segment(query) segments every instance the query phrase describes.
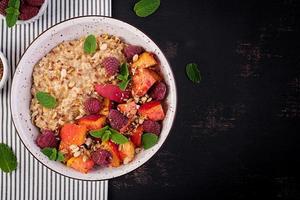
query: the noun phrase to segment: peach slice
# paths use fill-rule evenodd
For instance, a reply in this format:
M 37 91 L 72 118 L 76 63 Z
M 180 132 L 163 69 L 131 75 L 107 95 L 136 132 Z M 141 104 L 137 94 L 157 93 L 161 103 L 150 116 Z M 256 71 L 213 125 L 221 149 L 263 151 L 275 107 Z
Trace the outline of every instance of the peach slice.
M 138 113 L 144 117 L 145 117 L 151 120 L 156 121 L 163 120 L 165 116 L 165 114 L 161 104 L 159 101 L 153 101 L 146 103 L 141 106 L 138 111 Z
M 61 137 L 60 149 L 68 149 L 69 146 L 73 144 L 78 146 L 82 145 L 85 141 L 87 130 L 86 126 L 79 125 L 73 124 L 65 124 L 60 131 L 60 139 Z
M 123 161 L 124 164 L 128 164 L 129 162 L 133 160 L 135 153 L 135 149 L 134 144 L 130 141 L 127 142 L 123 144 L 120 144 L 119 147 L 120 156 Z
M 140 97 L 145 95 L 149 89 L 153 86 L 155 82 L 161 80 L 161 77 L 154 71 L 150 69 L 137 69 L 135 74 L 132 79 L 132 95 Z
M 157 62 L 153 54 L 148 52 L 145 52 L 140 55 L 139 56 L 138 60 L 133 63 L 132 66 L 134 68 L 138 68 L 136 67 L 142 68 L 146 68 L 151 67 L 157 64 Z
M 143 132 L 143 128 L 141 125 L 139 126 L 133 131 L 131 136 L 130 139 L 136 147 L 140 147 L 141 145 L 141 140 Z
M 78 124 L 80 125 L 87 126 L 85 127 L 89 130 L 94 130 L 99 129 L 103 127 L 106 121 L 106 117 L 101 115 L 93 114 L 95 115 L 91 115 L 85 116 L 83 117 L 78 120 Z
M 74 169 L 83 173 L 86 173 L 93 168 L 94 164 L 94 163 L 92 159 L 90 159 L 86 161 L 84 161 L 83 156 L 78 156 L 80 157 L 74 157 L 70 158 L 67 162 L 67 166 L 72 167 Z
M 117 107 L 120 112 L 125 115 L 129 118 L 132 118 L 137 112 L 137 106 L 135 102 L 133 101 L 123 104 L 119 104 Z

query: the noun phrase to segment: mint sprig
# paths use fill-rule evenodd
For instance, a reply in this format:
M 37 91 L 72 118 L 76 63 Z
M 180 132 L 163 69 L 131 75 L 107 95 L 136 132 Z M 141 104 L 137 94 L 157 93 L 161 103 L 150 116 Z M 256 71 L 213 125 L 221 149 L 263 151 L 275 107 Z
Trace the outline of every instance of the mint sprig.
M 5 173 L 9 173 L 13 171 L 17 168 L 17 160 L 15 155 L 11 148 L 7 145 L 3 143 L 0 143 L 0 169 L 4 171 Z
M 120 72 L 118 76 L 116 77 L 121 81 L 118 85 L 121 90 L 125 90 L 127 87 L 129 83 L 131 78 L 130 79 L 128 67 L 127 63 L 123 63 L 120 68 Z
M 95 53 L 97 48 L 97 41 L 95 36 L 91 34 L 92 35 L 90 35 L 85 39 L 84 46 L 84 52 L 90 54 Z
M 43 154 L 47 156 L 50 160 L 59 161 L 64 161 L 65 157 L 64 156 L 61 152 L 58 152 L 56 148 L 51 148 L 48 147 L 44 148 L 41 150 Z
M 36 97 L 38 101 L 42 106 L 46 108 L 51 109 L 56 107 L 57 103 L 56 99 L 48 93 L 39 91 L 39 92 L 36 93 Z
M 92 131 L 90 131 L 90 135 L 96 138 L 101 138 L 102 141 L 108 141 L 110 139 L 117 144 L 123 144 L 127 142 L 128 142 L 128 138 L 121 134 L 117 131 L 108 126 L 106 126 L 101 129 Z
M 134 9 L 135 12 L 137 16 L 142 17 L 146 17 L 152 14 L 159 8 L 160 4 L 160 0 L 141 0 L 135 4 Z
M 8 7 L 5 9 L 6 13 L 6 22 L 8 27 L 13 27 L 16 23 L 20 14 L 19 10 L 20 6 L 20 0 L 9 0 Z

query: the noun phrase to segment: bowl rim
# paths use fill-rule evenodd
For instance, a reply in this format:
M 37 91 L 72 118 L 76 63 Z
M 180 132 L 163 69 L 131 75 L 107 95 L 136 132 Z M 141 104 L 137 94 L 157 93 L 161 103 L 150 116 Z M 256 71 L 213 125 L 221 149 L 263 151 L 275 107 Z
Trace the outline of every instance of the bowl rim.
M 83 181 L 102 181 L 116 178 L 127 174 L 141 167 L 152 158 L 165 143 L 166 140 L 173 128 L 174 122 L 176 118 L 177 113 L 178 97 L 177 90 L 176 81 L 172 68 L 170 67 L 170 72 L 172 76 L 173 78 L 174 76 L 174 86 L 175 90 L 173 91 L 174 95 L 174 105 L 173 120 L 170 125 L 170 129 L 166 136 L 165 140 L 164 141 L 151 156 L 149 156 L 145 162 L 139 165 L 133 169 L 124 173 L 121 173 L 112 177 L 104 179 L 92 179 L 92 180 L 80 178 L 75 177 L 64 174 L 56 170 L 49 167 L 34 155 L 34 154 L 26 145 L 19 133 L 13 115 L 12 116 L 12 121 L 15 128 L 18 136 L 24 146 L 34 158 L 35 159 L 44 166 L 51 171 L 56 173 L 62 176 L 73 179 Z M 82 18 L 102 18 L 112 20 L 121 23 L 123 23 L 131 28 L 133 28 L 143 34 L 150 39 L 150 41 L 154 43 L 158 50 L 162 52 L 158 45 L 146 34 L 144 32 L 130 24 L 124 21 L 107 16 L 92 15 L 88 15 L 86 16 L 79 16 L 67 19 L 60 22 L 48 28 L 42 32 L 35 38 L 33 40 L 25 50 L 24 52 L 20 58 L 16 66 L 15 72 L 17 71 L 20 66 L 19 65 L 20 62 L 27 51 L 37 39 L 41 37 L 44 33 L 51 30 L 57 26 L 63 23 L 74 20 Z M 163 55 L 168 65 L 171 66 L 170 63 L 164 54 Z M 13 86 L 15 81 L 15 74 L 14 74 L 11 85 Z M 11 89 L 10 93 L 11 101 L 12 101 L 13 90 Z M 13 113 L 12 104 L 13 103 L 10 103 L 10 107 L 11 113 Z
M 45 0 L 43 4 L 41 5 L 38 13 L 33 17 L 27 20 L 17 20 L 16 25 L 20 24 L 24 24 L 31 23 L 37 20 L 46 12 L 49 0 Z M 5 15 L 1 14 L 0 15 L 0 19 L 5 19 Z
M 0 51 L 0 60 L 2 63 L 3 69 L 3 73 L 1 78 L 0 76 L 0 89 L 2 89 L 5 85 L 6 81 L 7 83 L 8 75 L 8 69 L 9 71 L 8 63 L 7 59 L 4 54 Z

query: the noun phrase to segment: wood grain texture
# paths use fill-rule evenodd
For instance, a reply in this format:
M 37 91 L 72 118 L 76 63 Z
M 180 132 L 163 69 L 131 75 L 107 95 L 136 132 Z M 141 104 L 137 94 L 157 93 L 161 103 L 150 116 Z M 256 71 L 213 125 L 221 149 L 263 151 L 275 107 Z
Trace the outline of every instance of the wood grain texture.
M 131 200 L 140 199 L 258 199 L 300 199 L 299 161 L 300 145 L 300 54 L 300 1 L 294 0 L 250 0 L 240 1 L 194 0 L 182 1 L 162 0 L 161 6 L 155 14 L 147 18 L 138 18 L 132 10 L 135 1 L 113 1 L 113 16 L 129 23 L 144 31 L 160 46 L 170 62 L 176 77 L 179 100 L 177 117 L 171 133 L 162 149 L 148 162 L 137 170 L 127 175 L 109 181 L 109 199 L 127 198 Z M 185 65 L 190 62 L 198 62 L 203 79 L 200 85 L 194 85 L 185 77 Z

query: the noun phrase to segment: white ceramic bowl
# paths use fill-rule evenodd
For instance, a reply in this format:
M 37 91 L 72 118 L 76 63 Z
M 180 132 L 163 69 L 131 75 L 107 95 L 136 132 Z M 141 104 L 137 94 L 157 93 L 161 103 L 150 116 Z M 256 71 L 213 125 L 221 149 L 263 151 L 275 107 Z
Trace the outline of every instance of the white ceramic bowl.
M 35 21 L 41 17 L 45 12 L 48 5 L 48 0 L 45 0 L 45 1 L 41 7 L 37 15 L 30 19 L 26 20 L 17 20 L 17 23 L 15 24 L 24 24 L 31 23 Z M 0 19 L 5 19 L 5 16 L 1 14 L 0 15 Z
M 6 57 L 2 54 L 4 53 L 0 52 L 0 61 L 2 62 L 3 68 L 3 73 L 1 78 L 0 76 L 0 88 L 1 90 L 4 86 L 8 78 L 8 69 L 9 71 L 8 63 Z
M 113 178 L 127 173 L 139 167 L 153 156 L 163 144 L 167 137 L 171 129 L 175 116 L 177 101 L 176 87 L 174 77 L 169 64 L 159 47 L 148 37 L 138 29 L 128 24 L 118 20 L 110 18 L 95 16 L 88 16 L 84 17 L 80 17 L 68 20 L 58 24 L 52 27 L 43 33 L 36 39 L 31 44 L 22 57 L 19 63 L 13 80 L 11 94 L 11 108 L 14 123 L 20 138 L 32 155 L 47 167 L 58 173 L 72 178 L 84 180 L 100 180 Z M 124 39 L 128 43 L 140 45 L 156 54 L 161 63 L 161 69 L 168 87 L 168 94 L 166 100 L 167 109 L 166 116 L 163 122 L 163 128 L 157 145 L 148 150 L 144 150 L 138 154 L 132 162 L 126 165 L 123 165 L 117 168 L 106 168 L 92 171 L 87 174 L 83 174 L 72 169 L 58 162 L 51 161 L 41 153 L 39 147 L 35 144 L 35 140 L 40 131 L 31 123 L 29 105 L 32 97 L 30 93 L 33 67 L 43 56 L 60 43 L 66 40 L 72 40 L 90 34 L 107 33 L 112 34 Z

